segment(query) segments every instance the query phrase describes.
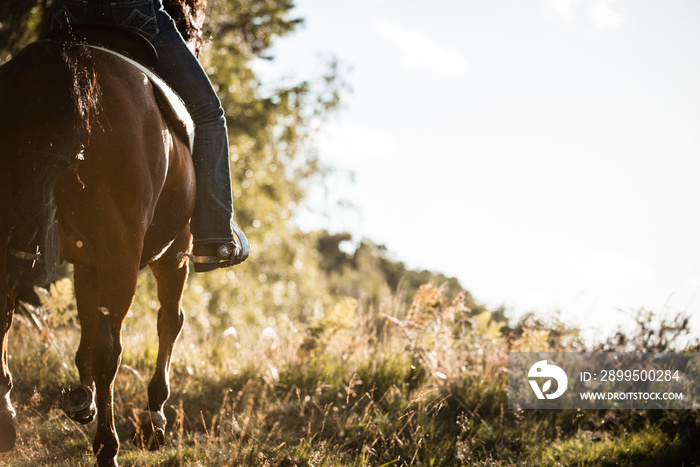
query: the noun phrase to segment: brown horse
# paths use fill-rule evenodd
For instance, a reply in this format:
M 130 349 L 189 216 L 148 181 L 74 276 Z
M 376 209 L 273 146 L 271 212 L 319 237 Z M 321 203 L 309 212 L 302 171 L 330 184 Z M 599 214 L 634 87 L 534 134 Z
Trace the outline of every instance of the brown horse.
M 189 267 L 183 255 L 191 250 L 189 223 L 195 195 L 194 174 L 188 144 L 164 117 L 156 101 L 152 85 L 141 71 L 108 52 L 79 45 L 64 45 L 45 39 L 31 44 L 0 69 L 0 338 L 2 353 L 0 376 L 0 451 L 12 450 L 16 437 L 13 408 L 10 401 L 12 381 L 8 365 L 7 334 L 12 322 L 16 298 L 6 279 L 19 262 L 37 261 L 45 280 L 62 258 L 74 264 L 74 284 L 82 335 L 75 360 L 80 376 L 80 386 L 64 394 L 61 403 L 69 416 L 85 424 L 96 416 L 98 424 L 93 446 L 99 466 L 115 466 L 119 443 L 113 420 L 113 386 L 122 353 L 121 336 L 123 322 L 134 298 L 139 270 L 149 264 L 156 279 L 161 307 L 158 316 L 159 351 L 155 371 L 148 388 L 148 403 L 134 441 L 151 450 L 163 444 L 165 424 L 163 405 L 169 395 L 169 369 L 172 349 L 183 324 L 182 295 Z

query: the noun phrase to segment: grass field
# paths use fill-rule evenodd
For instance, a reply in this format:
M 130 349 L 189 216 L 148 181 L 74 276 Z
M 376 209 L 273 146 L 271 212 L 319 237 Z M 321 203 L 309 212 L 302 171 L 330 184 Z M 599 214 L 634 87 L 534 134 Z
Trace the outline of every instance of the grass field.
M 387 294 L 382 303 L 371 306 L 347 298 L 325 310 L 317 310 L 304 326 L 278 317 L 274 326 L 243 326 L 206 330 L 193 318 L 178 342 L 172 366 L 172 394 L 166 406 L 168 425 L 166 446 L 158 452 L 142 452 L 129 441 L 138 412 L 146 405 L 146 388 L 156 356 L 155 315 L 147 298 L 136 302 L 125 327 L 123 361 L 116 381 L 115 408 L 117 429 L 122 443 L 119 458 L 122 466 L 219 466 L 223 465 L 322 466 L 583 465 L 700 465 L 700 417 L 695 411 L 508 410 L 505 369 L 508 350 L 571 350 L 579 346 L 574 333 L 535 325 L 516 337 L 503 336 L 501 324 L 488 312 L 472 314 L 462 296 L 448 297 L 440 287 L 424 286 L 407 308 L 399 296 Z M 40 319 L 41 329 L 27 319 L 18 319 L 11 332 L 10 365 L 16 382 L 12 395 L 17 413 L 18 441 L 14 451 L 0 455 L 2 466 L 89 466 L 95 462 L 90 449 L 95 425 L 81 426 L 64 417 L 57 402 L 61 389 L 77 383 L 77 373 L 72 363 L 79 336 L 68 280 L 51 289 L 52 310 Z

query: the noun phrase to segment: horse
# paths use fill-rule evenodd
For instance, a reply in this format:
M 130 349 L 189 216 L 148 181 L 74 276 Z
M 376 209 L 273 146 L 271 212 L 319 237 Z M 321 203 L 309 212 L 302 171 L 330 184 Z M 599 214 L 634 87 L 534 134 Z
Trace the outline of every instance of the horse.
M 0 451 L 12 450 L 16 439 L 15 413 L 10 398 L 12 379 L 8 366 L 8 337 L 17 298 L 7 279 L 20 264 L 34 265 L 44 283 L 50 278 L 54 268 L 64 260 L 74 264 L 74 284 L 81 335 L 75 358 L 81 384 L 61 396 L 61 405 L 68 416 L 84 424 L 98 417 L 93 449 L 98 466 L 116 466 L 119 441 L 113 418 L 113 388 L 122 353 L 121 328 L 135 295 L 139 270 L 149 265 L 156 280 L 160 306 L 157 323 L 159 347 L 154 373 L 148 387 L 148 401 L 133 440 L 144 449 L 156 449 L 164 443 L 166 419 L 162 409 L 170 394 L 169 371 L 172 349 L 184 323 L 182 297 L 188 272 L 187 256 L 193 246 L 188 224 L 195 200 L 195 180 L 190 148 L 178 125 L 164 117 L 151 84 L 142 71 L 110 52 L 89 46 L 42 39 L 29 45 L 0 68 L 0 336 L 1 350 L 0 383 Z

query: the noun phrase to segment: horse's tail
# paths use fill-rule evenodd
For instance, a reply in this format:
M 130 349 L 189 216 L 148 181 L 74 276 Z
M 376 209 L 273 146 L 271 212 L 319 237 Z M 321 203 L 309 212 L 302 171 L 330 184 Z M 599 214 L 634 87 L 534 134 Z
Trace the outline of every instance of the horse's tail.
M 33 262 L 33 255 L 38 248 L 37 283 L 49 282 L 61 258 L 55 191 L 58 179 L 72 167 L 76 167 L 89 138 L 90 116 L 96 84 L 95 74 L 77 66 L 74 52 L 69 53 L 60 45 L 52 41 L 38 41 L 27 47 L 11 61 L 0 67 L 0 165 L 8 176 L 9 217 L 11 226 L 9 252 L 24 262 Z

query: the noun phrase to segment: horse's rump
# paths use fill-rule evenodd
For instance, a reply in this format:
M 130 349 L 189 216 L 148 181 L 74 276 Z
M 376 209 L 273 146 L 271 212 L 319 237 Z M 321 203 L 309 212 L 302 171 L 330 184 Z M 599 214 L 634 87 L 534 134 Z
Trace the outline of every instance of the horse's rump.
M 93 69 L 100 96 L 96 118 L 91 124 L 90 136 L 76 174 L 62 177 L 57 188 L 57 195 L 62 227 L 65 233 L 63 242 L 65 258 L 72 262 L 100 261 L 93 248 L 109 238 L 132 245 L 132 251 L 123 253 L 143 253 L 140 263 L 144 265 L 160 253 L 185 226 L 191 214 L 194 197 L 194 176 L 189 149 L 177 130 L 168 124 L 156 99 L 154 89 L 148 78 L 139 70 L 108 52 L 89 48 L 78 56 L 78 63 Z M 97 225 L 91 218 L 95 212 L 107 210 L 112 214 L 102 216 L 105 221 Z M 63 205 L 70 206 L 70 210 L 62 209 Z
M 157 103 L 152 85 L 141 72 L 119 58 L 79 44 L 69 45 L 43 39 L 32 44 L 0 69 L 0 90 L 24 89 L 25 92 L 0 92 L 0 158 L 3 176 L 7 176 L 7 198 L 13 207 L 11 245 L 19 254 L 34 253 L 38 244 L 44 280 L 61 260 L 61 249 L 58 245 L 57 217 L 60 222 L 63 256 L 71 262 L 92 263 L 100 260 L 95 247 L 111 237 L 120 235 L 134 245 L 132 253 L 144 254 L 142 265 L 159 254 L 187 223 L 191 213 L 194 185 L 189 151 L 178 132 L 171 131 Z

